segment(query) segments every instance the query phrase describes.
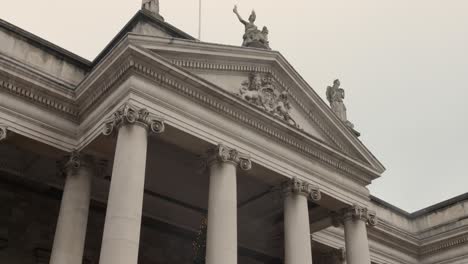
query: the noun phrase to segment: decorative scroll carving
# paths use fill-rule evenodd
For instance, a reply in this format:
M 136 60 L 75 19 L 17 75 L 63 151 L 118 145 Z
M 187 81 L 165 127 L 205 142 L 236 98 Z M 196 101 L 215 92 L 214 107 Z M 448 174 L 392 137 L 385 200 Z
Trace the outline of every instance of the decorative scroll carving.
M 242 46 L 246 47 L 250 47 L 266 49 L 270 50 L 271 49 L 269 45 L 268 37 L 269 31 L 265 25 L 261 32 L 254 23 L 256 19 L 256 14 L 254 9 L 249 17 L 248 21 L 245 21 L 240 15 L 237 10 L 237 6 L 234 6 L 233 12 L 234 12 L 239 20 L 245 27 L 245 32 L 243 36 L 243 41 Z
M 331 214 L 332 222 L 333 225 L 337 227 L 345 221 L 350 219 L 355 220 L 360 220 L 366 222 L 366 224 L 372 227 L 378 224 L 378 219 L 376 215 L 376 212 L 372 211 L 358 205 L 354 205 L 348 208 L 342 209 L 340 213 L 335 213 L 335 212 Z
M 57 165 L 61 176 L 63 177 L 67 176 L 67 172 L 71 170 L 76 170 L 82 167 L 86 167 L 91 168 L 94 170 L 98 169 L 96 165 L 95 159 L 90 155 L 83 154 L 77 151 L 73 151 L 73 152 L 68 155 L 67 155 L 61 160 L 57 162 Z
M 275 87 L 273 85 L 272 77 L 270 73 L 251 73 L 248 80 L 243 82 L 238 94 L 237 95 L 251 104 L 265 111 L 295 127 L 299 128 L 297 124 L 290 115 L 291 105 L 288 98 L 288 92 L 286 91 L 281 92 Z
M 235 164 L 239 166 L 243 170 L 250 170 L 252 166 L 251 160 L 250 159 L 250 155 L 241 153 L 236 150 L 220 144 L 218 146 L 208 151 L 208 164 L 215 162 L 230 162 Z
M 131 104 L 130 103 L 126 103 L 120 107 L 110 118 L 105 121 L 105 127 L 103 133 L 104 135 L 108 135 L 112 134 L 115 129 L 128 124 L 137 124 L 142 125 L 150 130 L 150 132 L 156 133 L 160 133 L 164 132 L 165 126 L 162 118 L 150 114 L 148 110 L 143 108 L 139 109 Z
M 0 142 L 6 139 L 7 137 L 8 130 L 6 126 L 0 125 Z
M 294 177 L 283 185 L 283 193 L 287 194 L 292 193 L 304 195 L 309 198 L 313 201 L 319 201 L 321 198 L 321 193 L 319 187 L 308 183 L 304 181 L 300 180 L 296 177 Z

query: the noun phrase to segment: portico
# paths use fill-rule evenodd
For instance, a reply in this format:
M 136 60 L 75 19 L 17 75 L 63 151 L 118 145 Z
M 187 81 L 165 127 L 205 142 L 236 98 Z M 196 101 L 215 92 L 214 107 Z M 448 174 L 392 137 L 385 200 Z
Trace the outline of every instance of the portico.
M 161 17 L 148 14 L 146 10 L 138 13 L 119 36 L 92 65 L 70 55 L 64 62 L 50 55 L 53 62 L 75 67 L 73 73 L 62 71 L 53 78 L 60 87 L 58 80 L 67 80 L 74 89 L 70 92 L 64 92 L 65 87 L 55 88 L 38 73 L 35 82 L 20 72 L 2 71 L 0 122 L 0 150 L 4 153 L 17 152 L 35 162 L 16 176 L 35 186 L 38 180 L 49 188 L 62 192 L 57 218 L 52 221 L 54 239 L 43 243 L 39 255 L 45 255 L 50 244 L 50 263 L 78 263 L 123 264 L 152 263 L 158 258 L 172 259 L 173 263 L 185 263 L 191 250 L 186 248 L 194 237 L 203 219 L 207 219 L 205 263 L 283 263 L 290 264 L 343 262 L 344 247 L 348 264 L 372 263 L 366 229 L 375 223 L 367 186 L 383 172 L 384 168 L 357 138 L 353 130 L 330 109 L 298 74 L 280 53 L 275 51 L 197 42 L 184 33 L 164 22 Z M 344 227 L 345 239 L 340 246 L 330 240 L 313 241 L 313 234 L 332 227 L 332 220 L 338 217 Z M 67 158 L 63 177 L 57 177 L 56 161 Z M 11 56 L 28 61 L 17 50 Z M 10 60 L 9 69 L 20 69 Z M 108 166 L 102 168 L 101 160 L 108 160 Z M 38 46 L 46 44 L 36 40 Z

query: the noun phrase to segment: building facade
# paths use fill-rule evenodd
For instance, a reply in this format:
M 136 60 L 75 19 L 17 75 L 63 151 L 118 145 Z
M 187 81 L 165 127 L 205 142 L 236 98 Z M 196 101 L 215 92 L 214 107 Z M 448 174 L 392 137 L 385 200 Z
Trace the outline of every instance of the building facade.
M 94 61 L 90 62 L 4 21 L 0 24 L 0 263 L 22 264 L 43 263 L 62 264 L 95 263 L 106 264 L 187 263 L 228 264 L 273 263 L 302 264 L 306 263 L 393 264 L 468 263 L 468 195 L 457 197 L 412 214 L 407 213 L 372 196 L 366 187 L 384 172 L 384 167 L 357 138 L 358 133 L 329 107 L 301 77 L 279 52 L 255 46 L 239 47 L 200 42 L 164 21 L 160 15 L 158 1 L 144 1 L 143 7 Z M 263 45 L 268 46 L 266 30 L 244 37 L 254 42 L 257 33 Z

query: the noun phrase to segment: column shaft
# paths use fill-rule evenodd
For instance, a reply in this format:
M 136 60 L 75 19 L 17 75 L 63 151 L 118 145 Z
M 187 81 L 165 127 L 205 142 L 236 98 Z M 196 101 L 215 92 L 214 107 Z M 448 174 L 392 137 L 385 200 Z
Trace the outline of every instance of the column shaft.
M 147 147 L 147 128 L 141 125 L 135 124 L 128 124 L 119 128 L 117 143 L 114 160 L 112 177 L 110 186 L 104 230 L 99 264 L 136 264 L 138 259 L 144 188 Z
M 90 200 L 91 184 L 91 179 L 93 174 L 93 170 L 85 165 L 75 169 L 68 169 L 60 209 L 50 261 L 51 264 L 82 264 L 84 250 Z
M 210 166 L 210 173 L 208 222 L 207 235 L 206 260 L 206 264 L 237 264 L 237 204 L 236 171 L 236 164 L 229 162 L 213 162 Z
M 314 186 L 295 177 L 284 184 L 283 191 L 285 195 L 284 204 L 284 237 L 285 235 L 284 246 L 285 264 L 297 264 L 312 263 L 312 256 L 311 239 L 309 218 L 308 203 L 309 198 L 313 201 L 319 201 L 321 198 L 321 194 L 318 186 Z
M 360 219 L 346 218 L 344 221 L 344 226 L 346 249 L 346 254 L 347 264 L 371 264 L 370 258 L 369 245 L 368 241 L 367 232 L 366 221 Z
M 238 166 L 244 170 L 249 170 L 252 166 L 249 155 L 240 153 L 236 150 L 220 144 L 215 148 L 208 151 L 208 162 L 210 174 L 207 231 L 206 264 L 237 264 L 237 186 L 236 175 Z
M 307 197 L 301 194 L 291 193 L 285 197 L 284 204 L 284 221 L 285 251 L 285 264 L 297 264 L 312 263 L 312 255 L 310 231 L 308 206 L 307 201 Z

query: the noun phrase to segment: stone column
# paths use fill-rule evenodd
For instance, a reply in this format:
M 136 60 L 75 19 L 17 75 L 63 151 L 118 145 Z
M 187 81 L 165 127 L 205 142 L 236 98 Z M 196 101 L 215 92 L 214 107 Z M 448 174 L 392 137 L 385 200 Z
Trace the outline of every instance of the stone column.
M 109 136 L 114 130 L 118 130 L 118 135 L 107 207 L 100 259 L 100 264 L 137 264 L 138 257 L 142 212 L 144 189 L 146 159 L 147 151 L 148 132 L 161 133 L 164 129 L 164 124 L 161 119 L 151 115 L 146 109 L 139 109 L 127 102 L 119 109 L 113 115 L 106 123 L 104 134 Z
M 65 163 L 59 163 L 62 167 L 63 174 L 66 178 L 62 197 L 61 204 L 50 261 L 50 264 L 82 264 L 87 226 L 91 191 L 91 180 L 95 172 L 94 162 L 92 157 L 75 152 L 66 158 Z
M 376 213 L 370 211 L 366 208 L 361 207 L 357 205 L 353 205 L 352 207 L 344 209 L 342 212 L 342 221 L 344 226 L 347 264 L 371 264 L 369 246 L 367 234 L 367 229 L 366 225 L 375 226 L 377 222 Z
M 207 234 L 206 259 L 206 264 L 237 264 L 237 203 L 236 170 L 238 166 L 245 171 L 251 169 L 251 162 L 249 156 L 227 147 L 223 145 L 219 145 L 214 149 L 209 152 L 208 164 L 210 173 Z
M 293 178 L 282 187 L 285 195 L 284 204 L 284 235 L 285 239 L 284 243 L 285 253 L 285 264 L 297 264 L 312 263 L 312 256 L 311 239 L 309 218 L 308 203 L 309 198 L 313 201 L 318 201 L 322 197 L 318 187 L 295 178 Z

